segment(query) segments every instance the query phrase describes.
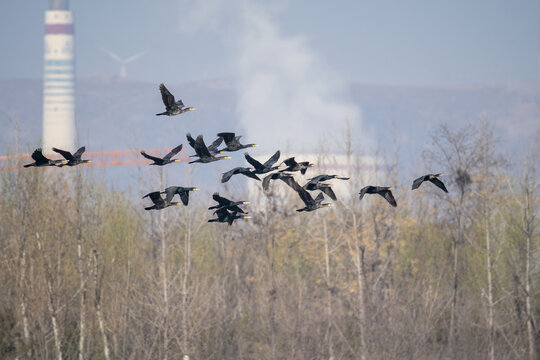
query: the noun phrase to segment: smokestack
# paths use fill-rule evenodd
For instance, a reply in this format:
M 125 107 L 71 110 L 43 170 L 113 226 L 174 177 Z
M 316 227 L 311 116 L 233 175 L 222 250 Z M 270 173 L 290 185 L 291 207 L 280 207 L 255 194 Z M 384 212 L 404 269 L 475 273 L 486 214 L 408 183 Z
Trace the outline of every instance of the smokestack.
M 68 0 L 49 0 L 50 9 L 45 14 L 45 36 L 44 40 L 45 50 L 44 58 L 43 117 L 43 151 L 50 154 L 52 146 L 70 151 L 76 150 L 75 103 L 75 80 L 73 14 L 68 9 Z

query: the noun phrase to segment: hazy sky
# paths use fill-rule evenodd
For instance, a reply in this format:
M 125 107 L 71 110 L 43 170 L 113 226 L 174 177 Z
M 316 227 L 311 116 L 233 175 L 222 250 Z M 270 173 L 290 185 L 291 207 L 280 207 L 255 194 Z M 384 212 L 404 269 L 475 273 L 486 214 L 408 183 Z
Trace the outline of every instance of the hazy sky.
M 118 53 L 120 57 L 127 57 L 147 49 L 147 54 L 127 67 L 128 77 L 137 80 L 174 83 L 220 77 L 233 78 L 238 76 L 239 66 L 246 58 L 246 46 L 256 46 L 259 40 L 253 37 L 252 13 L 270 24 L 273 38 L 279 40 L 276 50 L 289 46 L 300 48 L 305 60 L 323 67 L 326 73 L 344 81 L 390 84 L 433 85 L 529 81 L 538 80 L 539 0 L 456 0 L 318 1 L 308 0 L 263 2 L 243 0 L 210 0 L 198 1 L 176 0 L 70 0 L 75 17 L 77 75 L 82 77 L 119 74 L 119 66 L 98 48 L 105 47 Z M 0 5 L 0 41 L 1 57 L 0 78 L 38 78 L 42 76 L 44 13 L 48 5 L 47 0 L 17 1 L 1 0 Z M 265 56 L 271 61 L 288 55 L 266 49 Z

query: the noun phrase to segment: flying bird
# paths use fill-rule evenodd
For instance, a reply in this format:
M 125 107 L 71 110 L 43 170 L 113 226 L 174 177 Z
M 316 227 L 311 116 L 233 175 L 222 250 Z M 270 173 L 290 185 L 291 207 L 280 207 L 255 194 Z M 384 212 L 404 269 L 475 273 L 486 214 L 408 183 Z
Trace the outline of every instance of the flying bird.
M 231 157 L 225 156 L 215 156 L 215 154 L 212 154 L 204 142 L 203 136 L 199 135 L 196 139 L 192 146 L 194 149 L 199 159 L 188 162 L 191 164 L 194 163 L 207 163 L 224 159 L 228 159 Z M 185 136 L 188 137 L 188 142 L 191 136 L 189 133 Z
M 165 112 L 156 114 L 156 116 L 164 115 L 171 116 L 178 115 L 188 111 L 196 110 L 192 107 L 184 107 L 182 100 L 175 101 L 174 97 L 165 86 L 162 82 L 160 85 L 160 90 L 163 102 L 165 106 L 166 110 Z
M 214 219 L 209 219 L 208 222 L 219 222 L 223 223 L 228 222 L 229 226 L 233 224 L 233 222 L 237 219 L 247 219 L 251 218 L 250 216 L 246 215 L 240 215 L 236 212 L 229 212 L 226 208 L 223 208 L 219 209 L 215 212 L 218 217 Z
M 226 146 L 225 148 L 221 149 L 221 151 L 226 151 L 231 152 L 240 150 L 246 148 L 251 147 L 255 147 L 258 145 L 254 144 L 241 144 L 239 140 L 242 136 L 235 136 L 235 133 L 231 132 L 222 132 L 217 134 L 218 137 L 222 138 L 225 142 Z
M 254 174 L 262 174 L 270 172 L 274 170 L 279 169 L 282 167 L 280 166 L 271 166 L 273 165 L 277 162 L 280 156 L 280 152 L 279 150 L 273 155 L 263 164 L 253 158 L 246 152 L 245 155 L 246 160 L 255 168 Z
M 223 141 L 223 137 L 218 137 L 212 144 L 207 147 L 209 152 L 211 155 L 215 155 L 218 153 L 222 153 L 223 151 L 218 150 L 219 144 L 220 146 Z M 192 137 L 190 133 L 186 133 L 186 137 L 191 147 L 195 149 L 196 140 Z M 198 155 L 192 155 L 189 157 L 195 157 Z
M 386 199 L 392 206 L 396 207 L 397 205 L 396 201 L 391 191 L 391 187 L 369 186 L 367 186 L 361 189 L 359 195 L 361 201 L 365 194 L 378 194 Z
M 443 176 L 443 174 L 428 174 L 423 176 L 422 176 L 414 180 L 412 186 L 412 190 L 419 188 L 421 184 L 425 181 L 429 181 L 445 192 L 448 193 L 448 191 L 445 186 L 443 182 L 439 179 L 437 178 Z
M 85 147 L 84 146 L 79 148 L 76 152 L 72 154 L 71 152 L 63 150 L 53 147 L 52 150 L 58 153 L 64 157 L 67 161 L 66 163 L 62 163 L 57 166 L 74 166 L 86 163 L 91 163 L 91 160 L 84 159 L 81 159 L 82 155 L 85 151 Z
M 157 157 L 149 155 L 143 151 L 140 152 L 144 157 L 150 160 L 155 161 L 149 165 L 156 165 L 161 166 L 169 164 L 169 163 L 178 162 L 181 160 L 177 159 L 172 159 L 172 157 L 179 153 L 181 150 L 183 146 L 181 143 L 180 145 L 174 148 L 167 154 L 162 158 Z
M 24 165 L 25 169 L 27 167 L 34 167 L 55 166 L 61 164 L 66 164 L 68 160 L 55 160 L 49 159 L 43 155 L 42 150 L 43 149 L 39 148 L 35 150 L 34 151 L 31 156 L 34 161 L 34 163 L 32 163 Z
M 334 205 L 331 203 L 321 203 L 324 199 L 323 193 L 319 193 L 319 194 L 314 200 L 312 197 L 306 190 L 293 180 L 291 178 L 290 182 L 290 186 L 297 192 L 301 199 L 305 204 L 304 208 L 299 209 L 295 210 L 299 212 L 305 211 L 310 212 L 318 209 L 324 207 L 330 207 Z
M 324 175 L 319 175 L 309 179 L 310 181 L 314 181 L 319 182 L 331 180 L 333 179 L 348 180 L 351 178 L 347 177 L 340 177 L 337 175 L 330 175 L 322 174 Z
M 164 192 L 161 193 L 166 194 L 165 202 L 170 202 L 177 193 L 179 195 L 182 202 L 185 206 L 187 206 L 189 202 L 189 192 L 192 191 L 198 191 L 198 188 L 194 187 L 171 186 L 166 188 Z
M 153 209 L 160 210 L 170 206 L 176 206 L 182 204 L 179 202 L 172 202 L 166 198 L 165 199 L 161 197 L 161 195 L 160 191 L 156 191 L 147 194 L 142 198 L 150 197 L 150 198 L 154 204 L 154 205 L 149 207 L 145 207 L 145 210 L 151 210 Z
M 224 173 L 223 173 L 221 181 L 223 183 L 227 182 L 232 176 L 237 174 L 241 174 L 254 179 L 260 181 L 260 178 L 254 173 L 254 169 L 245 167 L 236 167 Z
M 304 175 L 309 167 L 312 167 L 316 165 L 311 163 L 308 162 L 308 161 L 297 163 L 294 156 L 283 161 L 287 166 L 287 167 L 279 171 L 285 172 L 286 171 L 290 172 L 299 171 L 300 171 L 302 175 Z
M 336 175 L 319 175 L 312 178 L 303 186 L 305 189 L 310 191 L 319 190 L 323 192 L 333 200 L 336 201 L 337 199 L 335 194 L 331 187 L 331 184 L 325 184 L 321 182 L 333 179 L 349 180 L 349 177 L 339 177 Z
M 245 213 L 238 205 L 250 204 L 246 201 L 233 201 L 221 196 L 220 196 L 218 192 L 217 192 L 213 194 L 213 198 L 218 204 L 210 207 L 208 208 L 209 210 L 214 209 L 220 209 L 225 208 L 234 212 L 243 213 Z

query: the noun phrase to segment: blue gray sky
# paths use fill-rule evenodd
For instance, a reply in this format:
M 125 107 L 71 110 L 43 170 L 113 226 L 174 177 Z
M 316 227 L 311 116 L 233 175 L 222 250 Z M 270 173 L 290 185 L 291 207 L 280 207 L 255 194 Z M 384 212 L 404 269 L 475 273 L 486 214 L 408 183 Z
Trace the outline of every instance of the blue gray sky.
M 261 50 L 270 61 L 289 56 L 278 52 L 286 47 L 300 49 L 301 61 L 308 61 L 315 69 L 324 68 L 328 78 L 379 84 L 416 85 L 456 85 L 538 80 L 539 4 L 538 0 L 465 0 L 445 1 L 433 0 L 341 1 L 285 0 L 270 2 L 243 0 L 212 0 L 198 1 L 176 0 L 70 0 L 70 6 L 75 15 L 77 73 L 79 77 L 86 77 L 119 74 L 119 66 L 98 48 L 103 47 L 113 50 L 121 57 L 128 57 L 147 49 L 147 54 L 128 66 L 128 77 L 134 80 L 175 83 L 216 78 L 237 78 L 240 65 L 256 55 L 246 53 L 246 47 L 252 47 L 263 41 L 276 41 L 275 54 L 271 49 Z M 47 0 L 17 1 L 0 1 L 0 47 L 2 54 L 0 78 L 38 78 L 42 76 L 44 13 L 48 5 Z M 271 29 L 272 39 L 265 38 L 265 30 L 257 31 L 255 21 L 267 22 Z M 299 60 L 293 56 L 292 62 Z

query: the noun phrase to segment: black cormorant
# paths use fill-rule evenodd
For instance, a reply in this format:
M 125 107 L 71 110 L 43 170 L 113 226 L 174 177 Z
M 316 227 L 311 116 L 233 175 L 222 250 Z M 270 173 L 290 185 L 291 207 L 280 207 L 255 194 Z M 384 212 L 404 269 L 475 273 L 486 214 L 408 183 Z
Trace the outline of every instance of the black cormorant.
M 280 156 L 280 152 L 279 150 L 263 164 L 253 158 L 246 152 L 245 155 L 246 160 L 255 168 L 254 174 L 262 174 L 270 172 L 274 170 L 279 169 L 282 167 L 280 166 L 271 166 L 273 165 L 277 162 Z
M 147 194 L 142 198 L 150 197 L 150 198 L 154 204 L 154 205 L 149 207 L 145 207 L 145 210 L 150 210 L 154 209 L 159 210 L 166 208 L 166 207 L 179 205 L 182 203 L 178 202 L 170 202 L 170 199 L 168 200 L 167 201 L 168 195 L 165 199 L 161 197 L 161 195 L 160 191 L 156 191 Z
M 337 175 L 330 175 L 322 174 L 324 175 L 319 175 L 309 179 L 311 181 L 319 182 L 331 180 L 333 179 L 348 180 L 351 178 L 347 177 L 340 177 Z
M 224 208 L 228 209 L 234 212 L 245 213 L 238 205 L 250 204 L 246 201 L 232 201 L 219 195 L 219 193 L 217 192 L 213 194 L 213 198 L 217 203 L 218 201 L 218 205 L 215 205 L 208 208 L 209 210 L 214 209 L 219 209 L 217 210 Z
M 260 178 L 254 173 L 254 169 L 245 167 L 236 167 L 227 172 L 223 173 L 221 181 L 223 183 L 227 182 L 232 176 L 237 174 L 241 174 L 246 176 L 260 181 Z
M 330 207 L 334 205 L 331 203 L 322 203 L 324 196 L 321 192 L 314 200 L 312 197 L 307 191 L 292 179 L 287 183 L 296 191 L 306 206 L 303 208 L 295 210 L 299 212 L 304 211 L 313 211 L 323 207 Z
M 221 151 L 226 151 L 231 152 L 240 150 L 246 148 L 251 147 L 255 147 L 258 145 L 254 144 L 241 144 L 238 140 L 242 137 L 240 136 L 235 136 L 235 133 L 229 132 L 221 132 L 223 133 L 219 133 L 216 135 L 224 139 L 226 146 L 225 148 L 221 149 Z
M 205 144 L 202 135 L 198 135 L 193 146 L 193 147 L 199 159 L 188 162 L 191 163 L 207 163 L 223 159 L 228 159 L 231 157 L 225 156 L 216 156 L 211 153 L 208 148 Z M 189 133 L 185 136 L 190 135 Z
M 211 155 L 215 155 L 218 153 L 222 153 L 223 151 L 218 150 L 219 145 L 223 142 L 223 138 L 222 137 L 218 137 L 212 144 L 207 147 L 209 152 Z M 193 149 L 195 149 L 196 140 L 192 137 L 190 133 L 187 133 L 186 136 L 188 142 Z M 199 155 L 197 155 L 190 155 L 190 157 L 195 157 Z
M 308 162 L 308 161 L 297 163 L 294 156 L 283 161 L 287 166 L 287 167 L 281 170 L 282 172 L 289 171 L 289 172 L 300 171 L 302 175 L 304 175 L 309 167 L 312 167 L 316 165 Z
M 365 194 L 378 194 L 386 199 L 392 206 L 396 207 L 397 205 L 396 201 L 391 191 L 391 187 L 368 186 L 367 186 L 360 190 L 360 199 L 361 201 Z
M 162 158 L 160 158 L 149 155 L 143 151 L 141 151 L 141 153 L 144 157 L 153 161 L 155 162 L 150 164 L 151 165 L 155 165 L 162 166 L 171 163 L 181 161 L 178 159 L 173 159 L 171 158 L 180 152 L 183 146 L 181 143 L 180 145 L 174 148 L 167 154 Z
M 214 219 L 209 219 L 208 222 L 219 222 L 223 223 L 228 222 L 229 226 L 233 224 L 233 222 L 237 219 L 248 219 L 251 217 L 247 215 L 240 215 L 236 212 L 230 212 L 225 208 L 220 208 L 215 212 L 218 217 Z
M 327 184 L 319 182 L 312 182 L 310 181 L 303 186 L 304 189 L 311 191 L 319 190 L 321 191 L 328 196 L 334 201 L 338 200 L 337 199 L 337 198 L 331 187 L 331 184 Z
M 174 195 L 178 194 L 183 204 L 187 206 L 189 202 L 189 192 L 192 191 L 198 191 L 198 188 L 194 187 L 171 186 L 166 188 L 164 192 L 166 195 L 165 202 L 169 202 L 173 199 Z
M 445 186 L 443 182 L 437 178 L 443 176 L 443 174 L 428 174 L 423 176 L 422 176 L 414 180 L 412 186 L 412 190 L 416 189 L 425 181 L 429 181 L 441 189 L 445 192 L 448 193 L 448 191 Z
M 33 163 L 24 165 L 25 169 L 27 167 L 37 167 L 50 166 L 54 166 L 67 163 L 67 160 L 55 160 L 49 159 L 42 154 L 42 150 L 43 149 L 39 148 L 35 150 L 34 151 L 31 156 L 32 158 L 35 162 Z
M 162 97 L 163 102 L 166 108 L 166 112 L 156 114 L 156 116 L 163 115 L 172 116 L 176 115 L 181 114 L 188 111 L 195 110 L 195 108 L 191 107 L 184 108 L 184 104 L 183 104 L 182 100 L 175 101 L 174 97 L 165 86 L 162 82 L 160 85 L 160 90 Z
M 53 147 L 52 150 L 62 155 L 67 161 L 66 163 L 59 164 L 59 166 L 74 166 L 86 163 L 91 163 L 91 160 L 85 160 L 81 159 L 82 155 L 85 151 L 85 146 L 81 147 L 74 153 L 73 154 L 68 151 L 63 150 Z

